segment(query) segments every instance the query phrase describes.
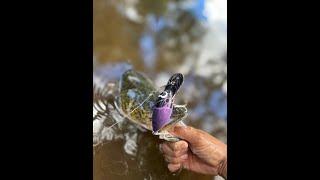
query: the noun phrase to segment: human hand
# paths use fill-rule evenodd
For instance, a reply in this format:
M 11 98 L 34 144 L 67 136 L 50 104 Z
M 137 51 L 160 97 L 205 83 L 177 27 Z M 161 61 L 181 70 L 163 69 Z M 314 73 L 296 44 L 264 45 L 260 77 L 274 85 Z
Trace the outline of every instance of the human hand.
M 184 139 L 177 142 L 166 142 L 161 144 L 160 147 L 161 152 L 163 152 L 165 159 L 168 163 L 168 168 L 172 173 L 178 170 L 182 167 L 189 170 L 200 173 L 205 174 L 216 175 L 220 175 L 226 179 L 227 175 L 227 145 L 217 139 L 209 134 L 201 130 L 188 126 L 176 126 L 170 133 L 182 139 Z

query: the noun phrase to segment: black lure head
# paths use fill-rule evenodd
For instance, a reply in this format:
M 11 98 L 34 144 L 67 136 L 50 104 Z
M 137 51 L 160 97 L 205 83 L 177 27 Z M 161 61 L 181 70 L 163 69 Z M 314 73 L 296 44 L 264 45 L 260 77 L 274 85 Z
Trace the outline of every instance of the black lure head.
M 181 86 L 183 82 L 184 79 L 182 74 L 181 73 L 177 73 L 173 75 L 172 75 L 169 80 L 166 86 L 165 85 L 165 89 L 158 97 L 157 102 L 155 106 L 158 107 L 163 107 L 165 104 L 170 103 L 171 103 L 172 99 Z
M 171 77 L 168 82 L 165 88 L 165 90 L 170 91 L 171 91 L 173 97 L 175 95 L 178 90 L 181 86 L 183 82 L 184 78 L 183 80 L 183 75 L 181 73 L 177 73 L 172 76 Z

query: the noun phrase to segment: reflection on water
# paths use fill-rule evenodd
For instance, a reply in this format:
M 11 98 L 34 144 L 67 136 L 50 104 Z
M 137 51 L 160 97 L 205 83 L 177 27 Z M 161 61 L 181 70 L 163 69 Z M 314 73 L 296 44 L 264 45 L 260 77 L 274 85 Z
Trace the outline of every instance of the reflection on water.
M 164 85 L 173 73 L 180 72 L 185 75 L 185 81 L 175 100 L 175 104 L 187 104 L 189 114 L 184 123 L 204 130 L 226 142 L 227 123 L 227 71 L 226 4 L 226 0 L 188 0 L 182 1 L 166 0 L 162 1 L 134 0 L 94 0 L 94 17 L 93 21 L 94 37 L 94 85 L 102 90 L 108 82 L 110 87 L 105 93 L 112 94 L 112 87 L 117 87 L 117 81 L 125 70 L 133 68 L 145 74 L 153 80 L 157 87 Z M 101 143 L 94 146 L 94 180 L 111 179 L 211 179 L 213 177 L 196 174 L 184 170 L 177 175 L 173 175 L 167 170 L 166 165 L 158 149 L 159 140 L 149 132 L 143 131 L 121 117 L 116 113 L 112 113 L 112 98 L 108 100 L 107 107 L 110 111 L 93 122 L 96 141 Z M 114 122 L 121 122 L 110 128 Z M 100 108 L 106 106 L 102 103 Z

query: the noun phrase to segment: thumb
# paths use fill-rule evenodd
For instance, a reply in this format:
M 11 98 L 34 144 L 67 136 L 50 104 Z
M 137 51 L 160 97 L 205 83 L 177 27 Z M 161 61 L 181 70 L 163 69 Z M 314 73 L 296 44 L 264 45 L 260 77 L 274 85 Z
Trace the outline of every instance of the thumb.
M 192 127 L 188 126 L 175 126 L 172 132 L 171 133 L 176 136 L 182 139 L 187 141 L 191 144 L 194 144 L 198 142 L 201 133 L 196 129 Z

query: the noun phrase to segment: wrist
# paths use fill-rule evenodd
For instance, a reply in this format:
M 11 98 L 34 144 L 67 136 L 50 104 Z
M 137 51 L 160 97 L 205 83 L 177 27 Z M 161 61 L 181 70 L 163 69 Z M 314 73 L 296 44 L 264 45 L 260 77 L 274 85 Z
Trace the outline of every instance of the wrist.
M 219 168 L 218 175 L 222 176 L 223 178 L 227 179 L 227 158 L 225 158 L 221 163 Z

